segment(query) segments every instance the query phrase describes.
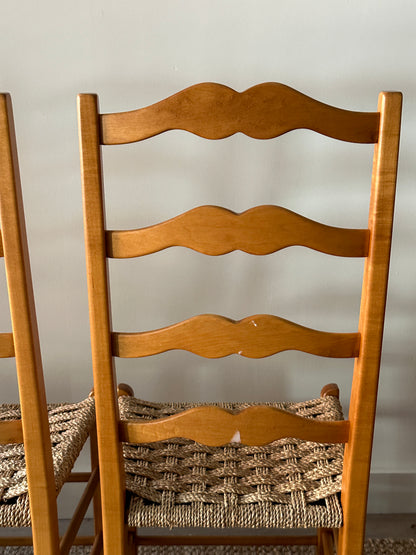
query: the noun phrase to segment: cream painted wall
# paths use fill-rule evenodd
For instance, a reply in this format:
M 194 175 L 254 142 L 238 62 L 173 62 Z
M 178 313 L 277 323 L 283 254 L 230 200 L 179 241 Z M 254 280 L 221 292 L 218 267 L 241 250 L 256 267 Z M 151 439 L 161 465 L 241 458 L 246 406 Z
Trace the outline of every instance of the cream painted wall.
M 33 273 L 48 397 L 52 401 L 81 399 L 92 386 L 75 100 L 78 92 L 98 92 L 102 111 L 126 110 L 150 104 L 196 82 L 209 81 L 224 83 L 240 91 L 263 81 L 280 81 L 328 103 L 351 109 L 375 110 L 379 90 L 401 90 L 404 94 L 403 129 L 390 287 L 373 462 L 374 484 L 370 494 L 371 511 L 416 511 L 415 471 L 415 353 L 416 265 L 414 253 L 416 194 L 414 185 L 416 141 L 415 6 L 411 0 L 276 1 L 214 0 L 90 1 L 3 1 L 0 23 L 0 90 L 12 92 Z M 105 152 L 109 205 L 113 198 L 116 202 L 108 217 L 109 227 L 150 225 L 200 204 L 220 204 L 239 212 L 255 204 L 278 203 L 330 224 L 340 220 L 346 226 L 366 226 L 366 185 L 370 176 L 372 148 L 334 143 L 300 130 L 271 143 L 254 142 L 240 135 L 216 143 L 179 133 L 160 136 L 153 141 Z M 327 314 L 334 329 L 349 330 L 357 321 L 357 306 L 351 299 L 361 276 L 361 263 L 336 260 L 300 248 L 279 253 L 262 260 L 238 253 L 212 260 L 178 248 L 142 260 L 120 262 L 127 275 L 112 266 L 116 328 L 129 330 L 162 326 L 200 312 L 217 312 L 237 319 L 249 314 L 272 312 L 307 325 L 324 328 Z M 231 358 L 213 362 L 177 352 L 138 362 L 127 361 L 120 366 L 120 379 L 134 384 L 136 395 L 152 399 L 249 399 L 300 398 L 317 395 L 324 382 L 338 381 L 346 399 L 351 378 L 350 363 L 340 363 L 291 353 L 261 361 Z M 17 398 L 5 378 L 2 378 L 1 399 Z M 392 487 L 399 474 L 403 495 L 397 498 Z M 131 284 L 138 290 L 134 304 L 125 295 Z M 340 279 L 341 294 L 329 285 L 331 276 Z M 4 298 L 2 294 L 0 322 L 7 326 Z M 11 363 L 6 378 L 13 381 Z

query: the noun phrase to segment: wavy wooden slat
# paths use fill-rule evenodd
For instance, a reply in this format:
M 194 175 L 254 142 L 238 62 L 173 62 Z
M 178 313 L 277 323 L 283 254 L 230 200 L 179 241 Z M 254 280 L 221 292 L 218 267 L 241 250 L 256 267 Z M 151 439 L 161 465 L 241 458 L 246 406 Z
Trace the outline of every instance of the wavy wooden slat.
M 4 255 L 3 243 L 1 229 L 0 231 L 0 257 L 3 257 Z
M 105 114 L 100 116 L 102 144 L 122 144 L 142 140 L 172 129 L 181 129 L 209 139 L 221 139 L 239 132 L 258 139 L 266 139 L 278 136 L 291 130 L 303 128 L 312 130 L 327 136 L 350 142 L 365 143 L 376 143 L 378 136 L 379 116 L 377 112 L 355 112 L 339 109 L 317 101 L 287 86 L 277 83 L 263 83 L 240 93 L 226 86 L 213 83 L 202 83 L 190 87 L 151 106 L 128 112 Z
M 287 350 L 297 350 L 325 357 L 345 358 L 358 356 L 360 337 L 358 333 L 332 333 L 314 330 L 272 315 L 254 315 L 239 321 L 235 321 L 218 315 L 206 314 L 199 315 L 167 327 L 156 330 L 136 333 L 112 333 L 113 355 L 124 358 L 141 357 L 157 354 L 174 349 L 185 350 L 207 358 L 220 358 L 233 354 L 237 354 L 250 358 L 261 358 Z
M 208 255 L 222 255 L 238 249 L 254 255 L 265 255 L 290 246 L 298 245 L 307 247 L 332 255 L 354 257 L 362 257 L 368 254 L 369 231 L 365 229 L 344 229 L 324 225 L 281 207 L 266 205 L 252 208 L 240 214 L 215 206 L 201 206 L 159 224 L 135 230 L 111 230 L 106 232 L 106 240 L 107 256 L 115 258 L 131 258 L 156 252 L 174 246 L 183 246 Z
M 9 421 L 0 421 L 0 444 L 23 443 L 23 435 L 22 424 L 21 420 L 13 420 Z
M 13 335 L 12 333 L 0 333 L 0 358 L 5 358 L 14 357 L 15 355 Z
M 250 446 L 265 445 L 281 438 L 293 437 L 299 439 L 323 443 L 347 443 L 349 433 L 349 421 L 326 422 L 305 418 L 273 407 L 260 405 L 250 407 L 237 414 L 232 414 L 227 410 L 214 406 L 195 407 L 168 417 L 148 422 L 128 421 L 120 422 L 120 428 L 121 441 L 132 443 L 144 443 L 164 440 L 178 437 L 185 438 L 210 446 L 218 446 L 237 441 Z

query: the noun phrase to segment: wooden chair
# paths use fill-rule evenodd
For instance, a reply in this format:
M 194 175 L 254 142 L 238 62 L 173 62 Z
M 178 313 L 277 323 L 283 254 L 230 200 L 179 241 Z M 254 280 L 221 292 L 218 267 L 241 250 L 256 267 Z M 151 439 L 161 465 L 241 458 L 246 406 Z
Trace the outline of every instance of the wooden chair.
M 367 113 L 346 111 L 320 103 L 282 84 L 264 83 L 240 93 L 219 84 L 204 83 L 191 87 L 153 105 L 130 112 L 100 114 L 96 94 L 80 94 L 78 108 L 92 351 L 95 388 L 103 518 L 104 553 L 134 552 L 134 546 L 151 543 L 272 544 L 292 542 L 315 544 L 319 553 L 331 553 L 336 543 L 338 554 L 361 554 L 364 536 L 368 484 L 385 307 L 398 153 L 402 94 L 381 92 L 377 112 Z M 127 231 L 105 229 L 101 145 L 125 144 L 143 140 L 169 130 L 182 129 L 208 139 L 221 139 L 240 132 L 257 139 L 270 139 L 298 128 L 306 128 L 341 141 L 375 144 L 368 229 L 344 229 L 326 226 L 279 207 L 259 206 L 239 215 L 219 207 L 203 206 L 156 225 Z M 184 246 L 213 256 L 239 249 L 254 254 L 268 254 L 292 245 L 302 245 L 331 255 L 365 258 L 359 326 L 353 333 L 330 333 L 312 330 L 271 315 L 250 316 L 238 322 L 216 315 L 200 315 L 162 329 L 133 333 L 113 332 L 108 301 L 107 259 L 141 256 L 173 246 Z M 290 349 L 333 358 L 355 357 L 348 421 L 343 419 L 336 385 L 325 386 L 319 399 L 307 402 L 262 405 L 224 404 L 216 406 L 146 402 L 134 398 L 128 387 L 120 387 L 118 401 L 113 357 L 142 357 L 174 349 L 184 349 L 214 359 L 236 353 L 256 359 Z M 243 537 L 135 536 L 135 527 L 232 527 L 317 528 L 317 534 L 305 537 Z
M 15 357 L 20 404 L 0 405 L 0 527 L 32 527 L 32 537 L 0 537 L 0 545 L 33 545 L 35 555 L 68 554 L 86 510 L 95 491 L 95 502 L 97 513 L 95 553 L 100 553 L 100 536 L 98 476 L 95 429 L 94 400 L 92 396 L 77 404 L 46 405 L 46 399 L 29 260 L 11 102 L 9 94 L 0 94 L 0 217 L 1 221 L 0 254 L 4 259 L 12 327 L 12 333 L 0 333 L 0 357 Z M 65 535 L 60 542 L 58 526 L 57 495 L 66 481 L 73 482 L 89 482 Z M 92 440 L 92 473 L 70 473 L 73 465 L 90 433 Z M 77 538 L 76 543 L 91 543 L 93 538 Z

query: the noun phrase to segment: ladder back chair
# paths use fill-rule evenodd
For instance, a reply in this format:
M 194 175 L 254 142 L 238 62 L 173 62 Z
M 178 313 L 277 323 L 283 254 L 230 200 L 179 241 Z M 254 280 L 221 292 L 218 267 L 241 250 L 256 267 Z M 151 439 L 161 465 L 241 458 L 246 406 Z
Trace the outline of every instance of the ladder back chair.
M 9 94 L 0 94 L 0 255 L 4 260 L 12 329 L 12 333 L 0 333 L 0 358 L 15 357 L 20 404 L 0 404 L 0 528 L 32 527 L 32 537 L 11 536 L 0 532 L 0 545 L 33 545 L 35 555 L 47 555 L 68 554 L 72 543 L 91 543 L 93 538 L 75 538 L 86 510 L 93 496 L 97 517 L 97 537 L 95 553 L 99 553 L 99 509 L 98 468 L 95 429 L 94 398 L 90 396 L 80 403 L 47 405 L 29 259 L 11 101 Z M 59 538 L 57 500 L 57 495 L 66 481 L 73 482 L 88 482 L 73 518 L 63 538 Z M 92 473 L 71 473 L 72 467 L 90 433 L 91 440 Z
M 206 83 L 191 87 L 153 105 L 130 112 L 99 114 L 98 96 L 86 93 L 78 96 L 78 110 L 93 367 L 96 399 L 98 446 L 101 477 L 104 553 L 133 553 L 136 545 L 194 543 L 312 543 L 319 553 L 357 554 L 362 552 L 364 535 L 370 462 L 384 320 L 396 180 L 402 97 L 398 92 L 382 92 L 375 112 L 351 112 L 326 105 L 278 83 L 260 84 L 240 94 L 222 85 Z M 103 198 L 102 145 L 117 145 L 144 140 L 170 130 L 181 129 L 208 139 L 221 139 L 240 132 L 257 139 L 270 139 L 302 127 L 338 140 L 375 145 L 369 209 L 368 229 L 345 229 L 323 225 L 280 207 L 260 205 L 239 215 L 216 206 L 202 206 L 159 224 L 135 230 L 106 230 Z M 321 332 L 271 315 L 256 315 L 237 321 L 210 314 L 200 315 L 158 330 L 124 333 L 112 331 L 106 259 L 143 256 L 173 246 L 184 246 L 209 255 L 221 255 L 237 249 L 260 256 L 294 245 L 300 245 L 335 256 L 364 258 L 364 272 L 358 330 L 348 333 Z M 337 385 L 325 385 L 319 398 L 309 402 L 256 404 L 230 403 L 216 404 L 158 403 L 136 400 L 127 386 L 116 387 L 114 357 L 142 357 L 180 348 L 213 359 L 236 353 L 257 359 L 290 349 L 327 357 L 355 359 L 348 419 L 343 420 Z M 136 527 L 316 528 L 318 532 L 306 537 L 243 537 L 135 536 Z

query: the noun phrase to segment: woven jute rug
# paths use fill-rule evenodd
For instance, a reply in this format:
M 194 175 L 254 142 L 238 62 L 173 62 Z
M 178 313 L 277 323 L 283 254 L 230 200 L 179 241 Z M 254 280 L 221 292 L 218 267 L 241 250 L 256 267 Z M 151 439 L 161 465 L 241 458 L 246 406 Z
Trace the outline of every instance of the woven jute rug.
M 138 555 L 236 555 L 264 555 L 268 554 L 283 555 L 316 555 L 316 550 L 312 547 L 245 547 L 213 546 L 203 547 L 194 546 L 190 547 L 142 547 L 138 549 Z M 366 541 L 365 546 L 365 554 L 368 555 L 416 555 L 416 540 L 412 539 L 407 540 L 387 539 L 371 539 Z M 28 555 L 33 553 L 32 549 L 27 547 L 7 547 L 5 548 L 0 548 L 0 555 Z M 76 547 L 71 549 L 71 555 L 87 555 L 91 550 L 87 547 Z

